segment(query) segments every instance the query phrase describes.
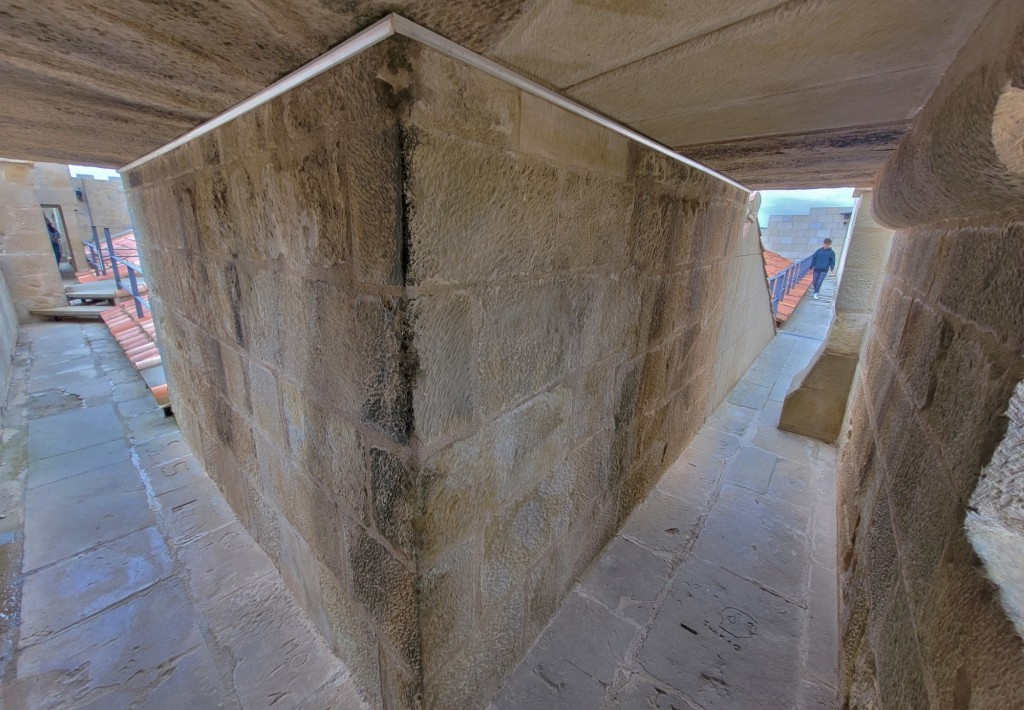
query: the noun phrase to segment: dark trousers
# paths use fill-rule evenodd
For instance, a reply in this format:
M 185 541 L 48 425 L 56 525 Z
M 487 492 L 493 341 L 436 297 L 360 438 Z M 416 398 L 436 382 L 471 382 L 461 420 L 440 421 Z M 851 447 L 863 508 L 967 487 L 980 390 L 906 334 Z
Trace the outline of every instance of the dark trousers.
M 51 241 L 51 243 L 55 256 L 58 266 L 60 263 L 62 254 L 61 247 L 60 243 L 56 241 Z
M 813 272 L 813 287 L 814 293 L 818 293 L 828 272 L 827 270 L 819 270 L 815 269 Z

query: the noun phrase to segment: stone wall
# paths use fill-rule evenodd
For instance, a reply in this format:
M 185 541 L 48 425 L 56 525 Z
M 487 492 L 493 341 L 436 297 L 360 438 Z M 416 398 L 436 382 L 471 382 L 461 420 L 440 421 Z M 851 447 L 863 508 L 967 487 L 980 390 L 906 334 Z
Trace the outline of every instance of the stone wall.
M 20 161 L 8 161 L 0 159 L 0 269 L 7 284 L 19 321 L 24 322 L 30 319 L 29 310 L 38 307 L 67 305 L 63 287 L 32 180 L 33 164 Z
M 697 430 L 726 390 L 717 383 L 744 370 L 773 331 L 758 245 L 744 236 L 746 194 L 424 48 L 395 37 L 206 136 L 128 173 L 130 200 L 150 278 L 175 410 L 187 436 L 247 527 L 269 552 L 302 603 L 377 706 L 438 708 L 481 706 L 539 633 L 569 588 Z M 743 315 L 743 322 L 724 336 L 725 313 Z
M 1011 395 L 1024 373 L 1024 264 L 1016 255 L 1024 248 L 1024 178 L 997 159 L 992 144 L 992 112 L 1007 84 L 1024 82 L 1024 6 L 1000 1 L 958 57 L 883 174 L 875 193 L 876 213 L 889 224 L 903 228 L 895 236 L 877 314 L 863 352 L 843 443 L 838 482 L 843 693 L 849 707 L 910 708 L 1024 707 L 1024 647 L 964 530 L 965 515 L 982 468 L 1001 465 L 993 455 L 1006 432 Z M 1024 492 L 1016 489 L 1004 495 L 1020 497 Z
M 408 196 L 411 210 L 408 284 L 419 368 L 413 395 L 424 516 L 420 527 L 421 625 L 427 708 L 481 707 L 537 636 L 572 585 L 684 447 L 728 390 L 715 384 L 740 377 L 773 334 L 759 243 L 744 236 L 745 194 L 430 50 L 413 55 Z
M 36 163 L 32 173 L 38 204 L 60 205 L 77 271 L 87 269 L 83 241 L 92 239 L 91 226 L 97 225 L 102 240 L 102 227 L 109 227 L 114 234 L 131 227 L 126 198 L 121 179 L 101 180 L 87 176 L 71 177 L 68 166 L 54 163 Z M 79 201 L 75 192 L 76 187 L 82 190 L 83 199 Z
M 102 238 L 102 229 L 107 226 L 113 234 L 133 227 L 129 216 L 125 190 L 120 178 L 98 179 L 86 175 L 82 175 L 71 179 L 72 188 L 82 188 L 86 205 L 86 216 L 92 221 L 86 225 L 86 238 L 91 237 L 91 226 L 96 225 Z
M 240 518 L 281 571 L 287 584 L 375 706 L 408 707 L 419 685 L 419 653 L 412 520 L 412 460 L 408 395 L 408 323 L 402 291 L 399 123 L 378 92 L 375 76 L 387 63 L 387 48 L 381 45 L 215 131 L 128 173 L 129 201 L 154 301 L 154 310 L 176 417 L 191 445 Z
M 762 237 L 764 247 L 793 261 L 800 261 L 821 246 L 824 238 L 832 238 L 837 258 L 837 267 L 844 250 L 847 233 L 854 207 L 812 207 L 808 215 L 771 215 Z

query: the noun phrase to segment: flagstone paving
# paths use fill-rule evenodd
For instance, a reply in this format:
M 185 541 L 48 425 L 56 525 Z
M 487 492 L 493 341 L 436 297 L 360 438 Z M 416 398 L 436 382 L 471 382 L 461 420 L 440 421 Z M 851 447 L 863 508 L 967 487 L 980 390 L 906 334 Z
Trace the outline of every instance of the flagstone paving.
M 835 484 L 836 449 L 777 429 L 781 405 L 795 375 L 807 365 L 827 332 L 835 286 L 830 279 L 816 302 L 807 297 L 688 447 L 601 555 L 491 703 L 492 710 L 577 708 L 740 709 L 836 708 L 837 704 L 837 614 Z
M 3 431 L 3 453 L 0 472 L 0 571 L 5 591 L 0 627 L 1 707 L 13 710 L 45 708 L 145 709 L 365 708 L 343 665 L 330 652 L 265 555 L 241 525 L 180 436 L 173 417 L 165 417 L 105 327 L 99 324 L 33 324 L 22 328 Z

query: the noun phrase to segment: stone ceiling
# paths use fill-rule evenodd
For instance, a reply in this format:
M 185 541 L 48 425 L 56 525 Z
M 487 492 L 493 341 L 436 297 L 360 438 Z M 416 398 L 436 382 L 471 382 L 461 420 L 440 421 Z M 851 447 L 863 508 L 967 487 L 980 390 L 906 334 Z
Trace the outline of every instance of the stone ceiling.
M 755 187 L 867 183 L 875 173 L 993 0 L 507 0 L 291 0 L 185 0 L 162 3 L 140 0 L 13 0 L 0 7 L 0 156 L 120 167 L 249 96 L 393 10 Z

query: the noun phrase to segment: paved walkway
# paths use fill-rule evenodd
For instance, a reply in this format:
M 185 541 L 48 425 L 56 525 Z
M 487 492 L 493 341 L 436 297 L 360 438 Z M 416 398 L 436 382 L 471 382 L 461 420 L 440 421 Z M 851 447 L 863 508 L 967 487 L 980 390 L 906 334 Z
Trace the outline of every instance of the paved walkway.
M 78 708 L 101 710 L 144 709 L 362 708 L 345 668 L 335 659 L 284 586 L 273 565 L 239 523 L 209 478 L 199 469 L 172 418 L 165 417 L 103 324 L 36 324 L 22 328 L 4 426 L 0 486 L 0 568 L 6 594 L 0 622 L 0 665 L 3 683 L 0 706 L 11 710 Z
M 829 278 L 818 301 L 806 299 L 676 463 L 612 541 L 491 704 L 496 709 L 707 708 L 772 710 L 837 707 L 837 619 L 834 448 L 776 430 L 783 400 L 794 375 L 806 365 L 826 333 L 835 286 Z

